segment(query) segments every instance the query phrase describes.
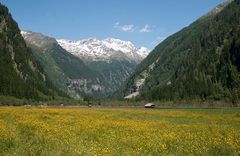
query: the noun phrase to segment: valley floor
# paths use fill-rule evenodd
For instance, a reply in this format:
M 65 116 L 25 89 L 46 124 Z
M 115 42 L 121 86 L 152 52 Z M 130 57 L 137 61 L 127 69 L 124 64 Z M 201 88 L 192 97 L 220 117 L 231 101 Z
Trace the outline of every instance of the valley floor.
M 240 109 L 146 109 L 141 110 L 121 109 L 69 108 L 40 108 L 8 107 L 0 107 L 0 155 L 65 155 L 102 155 L 240 155 Z

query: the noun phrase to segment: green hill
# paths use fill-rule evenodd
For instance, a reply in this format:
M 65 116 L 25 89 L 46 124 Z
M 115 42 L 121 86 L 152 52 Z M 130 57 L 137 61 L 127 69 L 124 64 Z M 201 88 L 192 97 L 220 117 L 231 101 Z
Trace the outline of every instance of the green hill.
M 132 93 L 140 93 L 139 99 L 170 101 L 188 99 L 200 99 L 204 100 L 208 99 L 215 100 L 229 100 L 234 103 L 239 101 L 240 95 L 240 12 L 240 0 L 236 0 L 231 2 L 229 1 L 222 4 L 208 14 L 202 17 L 187 27 L 169 37 L 155 48 L 150 54 L 137 68 L 135 72 L 125 83 L 119 91 L 115 93 L 115 97 L 122 98 Z

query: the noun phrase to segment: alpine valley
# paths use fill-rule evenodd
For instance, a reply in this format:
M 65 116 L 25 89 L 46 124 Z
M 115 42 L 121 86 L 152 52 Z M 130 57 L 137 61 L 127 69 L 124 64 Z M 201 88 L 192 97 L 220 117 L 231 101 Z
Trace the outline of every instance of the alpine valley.
M 109 38 L 103 40 L 99 40 L 95 38 L 83 39 L 78 41 L 74 41 L 62 39 L 56 39 L 43 34 L 24 30 L 20 31 L 17 24 L 13 19 L 7 8 L 1 4 L 0 8 L 0 50 L 1 54 L 0 63 L 0 96 L 13 96 L 19 98 L 43 100 L 51 100 L 57 97 L 70 97 L 78 99 L 82 99 L 86 97 L 124 99 L 144 101 L 181 101 L 188 100 L 192 101 L 196 100 L 201 101 L 222 101 L 227 102 L 229 106 L 237 106 L 240 98 L 240 0 L 226 0 L 209 12 L 188 26 L 164 40 L 151 51 L 144 47 L 137 47 L 129 41 L 124 41 L 119 39 Z
M 240 0 L 145 0 L 136 1 L 132 0 L 78 0 L 63 0 L 59 1 L 49 0 L 1 0 L 0 5 L 0 156 L 93 156 L 97 155 L 114 156 L 206 156 L 240 156 Z M 10 8 L 15 18 L 19 20 L 20 28 L 9 12 L 7 7 L 1 4 L 3 2 Z M 151 52 L 141 45 L 148 47 L 154 46 L 157 41 L 158 45 Z M 84 38 L 78 41 L 63 39 L 59 36 L 66 38 Z M 120 40 L 121 37 L 134 42 Z M 88 36 L 97 36 L 97 38 L 88 38 Z M 29 31 L 29 30 L 39 31 L 43 33 Z M 165 41 L 160 39 L 166 36 Z M 115 38 L 107 38 L 115 35 Z M 43 34 L 52 34 L 48 36 Z
M 109 38 L 104 40 L 91 39 L 76 41 L 62 40 L 57 40 L 53 38 L 45 36 L 43 34 L 26 31 L 22 31 L 21 33 L 25 40 L 29 48 L 33 51 L 33 55 L 43 67 L 47 74 L 54 84 L 56 86 L 72 97 L 78 98 L 82 98 L 86 96 L 93 96 L 99 98 L 105 97 L 110 95 L 119 88 L 135 69 L 138 64 L 149 54 L 149 50 L 143 47 L 137 49 L 130 41 L 123 41 L 116 39 Z

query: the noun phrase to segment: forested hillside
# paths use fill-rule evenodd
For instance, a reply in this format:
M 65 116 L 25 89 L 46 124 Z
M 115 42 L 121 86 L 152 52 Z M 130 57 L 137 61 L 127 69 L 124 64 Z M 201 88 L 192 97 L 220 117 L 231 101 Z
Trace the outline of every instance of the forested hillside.
M 204 100 L 208 99 L 215 100 L 229 100 L 234 103 L 239 101 L 240 95 L 240 12 L 240 0 L 235 0 L 229 4 L 227 3 L 222 4 L 209 13 L 187 27 L 168 38 L 157 46 L 150 54 L 137 68 L 135 72 L 115 95 L 115 97 L 123 97 L 131 93 L 140 92 L 140 99 L 151 100 L 170 100 L 193 99 L 200 99 Z
M 33 59 L 31 50 L 27 48 L 24 40 L 20 33 L 18 25 L 13 19 L 11 15 L 6 7 L 0 4 L 0 56 L 1 54 L 0 61 L 0 96 L 14 96 L 18 98 L 22 98 L 40 100 L 56 99 L 60 94 L 64 95 L 60 91 L 56 90 L 51 83 L 39 64 Z

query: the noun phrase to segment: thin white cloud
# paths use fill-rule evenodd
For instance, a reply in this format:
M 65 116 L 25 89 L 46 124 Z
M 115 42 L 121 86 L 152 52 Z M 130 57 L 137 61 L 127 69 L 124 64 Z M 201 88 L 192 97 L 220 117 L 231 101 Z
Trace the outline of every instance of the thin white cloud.
M 143 33 L 147 33 L 151 32 L 150 27 L 150 25 L 149 24 L 145 24 L 142 28 L 140 28 L 137 26 L 133 24 L 121 25 L 121 24 L 120 22 L 116 22 L 113 27 L 116 29 L 118 29 L 124 32 L 136 32 Z
M 118 29 L 124 32 L 134 32 L 136 28 L 133 24 L 125 25 L 121 25 L 120 22 L 116 22 L 114 25 L 114 28 Z
M 139 32 L 144 33 L 146 33 L 151 32 L 150 27 L 147 23 L 144 27 L 139 30 Z
M 121 27 L 122 31 L 127 32 L 134 32 L 135 29 L 133 24 L 129 24 L 131 25 L 124 25 Z

